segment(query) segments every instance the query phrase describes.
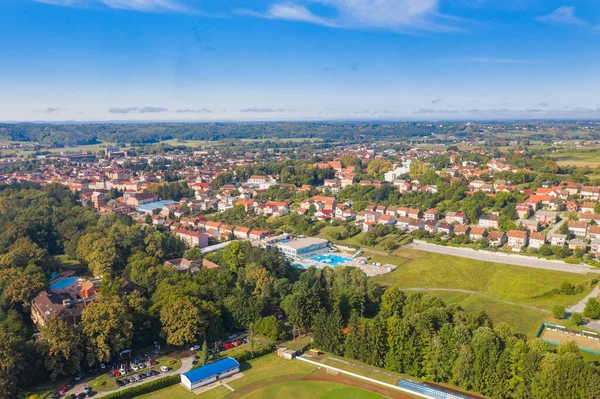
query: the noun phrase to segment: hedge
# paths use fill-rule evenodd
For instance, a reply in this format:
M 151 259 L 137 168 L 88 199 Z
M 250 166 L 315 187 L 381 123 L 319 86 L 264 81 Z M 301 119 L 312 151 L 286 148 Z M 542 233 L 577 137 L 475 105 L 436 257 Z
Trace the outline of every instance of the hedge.
M 237 354 L 231 356 L 239 362 L 239 363 L 260 357 L 269 353 L 272 353 L 275 349 L 275 344 L 264 344 L 259 346 L 255 349 L 253 353 L 250 351 L 245 351 L 241 353 Z
M 165 377 L 143 384 L 124 389 L 125 390 L 118 391 L 105 396 L 106 399 L 130 399 L 142 395 L 156 391 L 180 383 L 180 377 L 179 373 L 174 375 Z

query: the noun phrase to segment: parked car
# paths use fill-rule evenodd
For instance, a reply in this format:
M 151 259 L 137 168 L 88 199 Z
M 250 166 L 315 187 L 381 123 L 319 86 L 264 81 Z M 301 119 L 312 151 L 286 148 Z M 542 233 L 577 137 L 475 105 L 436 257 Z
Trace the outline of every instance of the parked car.
M 154 376 L 161 374 L 158 372 L 160 371 L 155 370 L 153 370 L 151 371 Z
M 121 380 L 117 380 L 115 381 L 118 386 L 121 387 L 125 385 L 123 381 Z
M 200 350 L 200 346 L 199 345 L 195 345 L 190 348 L 192 351 L 196 351 Z
M 134 371 L 137 371 L 138 370 L 138 366 L 136 364 L 132 364 L 131 367 Z
M 119 371 L 121 375 L 122 375 L 126 374 L 126 370 L 123 368 L 121 368 L 117 371 Z
M 146 377 L 150 377 L 154 375 L 151 371 L 147 371 L 145 374 Z
M 161 366 L 160 369 L 162 372 L 167 373 L 169 370 L 167 366 Z
M 107 366 L 103 363 L 101 363 L 100 366 L 101 369 L 105 369 L 106 367 Z
M 76 375 L 74 379 L 76 380 L 74 381 L 79 381 L 83 378 L 84 374 L 82 373 L 80 373 Z
M 59 399 L 61 396 L 62 395 L 58 392 L 56 392 L 56 394 L 55 392 L 51 398 L 52 399 Z
M 60 394 L 65 394 L 69 389 L 69 387 L 66 383 L 59 391 Z
M 84 388 L 84 392 L 89 395 L 93 392 L 92 388 L 88 386 L 87 386 L 85 387 Z
M 155 359 L 151 359 L 150 362 L 152 366 L 157 364 L 157 361 Z
M 152 365 L 151 361 L 146 361 L 145 365 L 147 366 L 145 367 L 151 367 Z
M 121 381 L 125 384 L 125 385 L 130 383 L 130 379 L 126 378 Z
M 84 392 L 81 393 L 77 395 L 77 399 L 82 399 L 86 398 L 87 394 Z
M 232 339 L 237 338 L 237 334 L 233 334 L 229 336 L 228 339 Z

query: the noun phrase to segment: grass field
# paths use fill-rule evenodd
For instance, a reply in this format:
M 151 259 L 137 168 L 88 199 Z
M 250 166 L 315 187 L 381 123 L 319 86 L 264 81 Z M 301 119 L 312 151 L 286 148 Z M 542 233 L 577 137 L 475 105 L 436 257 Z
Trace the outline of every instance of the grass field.
M 264 387 L 271 385 L 266 380 L 274 380 L 274 382 L 280 377 L 297 374 L 308 374 L 316 371 L 316 366 L 298 361 L 292 361 L 281 359 L 274 354 L 270 354 L 265 356 L 242 363 L 241 371 L 245 376 L 229 383 L 231 387 L 237 390 L 247 385 L 263 381 L 265 381 Z M 195 398 L 199 396 L 189 392 L 179 384 L 153 393 L 141 396 L 139 397 L 144 399 Z M 222 386 L 206 392 L 202 394 L 202 398 L 211 399 L 219 399 L 230 393 L 228 389 Z
M 366 399 L 385 398 L 376 393 L 337 383 L 322 381 L 296 381 L 282 384 L 275 384 L 255 391 L 242 397 L 249 399 L 286 399 L 290 398 L 301 399 L 326 398 L 331 399 Z
M 593 152 L 577 152 L 575 151 L 556 154 L 552 154 L 551 158 L 555 159 L 559 165 L 587 166 L 594 167 L 600 166 L 600 151 L 597 150 Z
M 486 262 L 439 254 L 429 253 L 405 264 L 392 272 L 375 278 L 381 285 L 402 288 L 445 288 L 469 290 L 481 293 L 496 298 L 521 304 L 534 306 L 550 310 L 555 305 L 572 305 L 576 303 L 592 290 L 588 283 L 592 276 Z M 563 295 L 544 296 L 544 294 L 555 288 L 559 288 L 563 282 L 568 282 L 574 285 L 585 284 L 586 288 L 583 293 L 571 296 Z M 401 254 L 405 250 L 401 249 L 397 253 Z

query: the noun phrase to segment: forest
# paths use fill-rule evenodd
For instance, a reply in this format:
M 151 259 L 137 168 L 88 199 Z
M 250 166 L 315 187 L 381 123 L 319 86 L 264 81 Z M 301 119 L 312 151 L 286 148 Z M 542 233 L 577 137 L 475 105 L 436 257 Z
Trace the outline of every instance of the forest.
M 91 144 L 101 141 L 118 143 L 141 144 L 155 143 L 164 140 L 174 139 L 214 141 L 233 138 L 240 139 L 315 138 L 346 141 L 370 139 L 380 137 L 416 137 L 427 136 L 439 131 L 443 132 L 447 130 L 434 125 L 403 122 L 279 122 L 267 123 L 263 122 L 225 123 L 212 122 L 212 123 L 132 123 L 125 124 L 109 123 L 56 124 L 44 123 L 20 123 L 16 124 L 0 123 L 0 138 L 9 140 L 33 142 L 51 145 L 57 147 Z

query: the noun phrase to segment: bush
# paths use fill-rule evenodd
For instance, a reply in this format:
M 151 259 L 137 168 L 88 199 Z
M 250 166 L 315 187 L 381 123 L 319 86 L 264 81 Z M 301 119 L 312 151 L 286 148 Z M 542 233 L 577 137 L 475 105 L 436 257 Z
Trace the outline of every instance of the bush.
M 125 389 L 121 391 L 115 392 L 104 397 L 107 399 L 130 399 L 152 392 L 168 387 L 178 384 L 180 381 L 180 375 L 176 374 L 171 376 L 165 377 L 140 385 L 135 386 Z
M 254 352 L 246 351 L 230 356 L 235 359 L 240 363 L 252 359 L 263 356 L 269 353 L 272 353 L 275 349 L 275 344 L 263 344 L 256 347 L 255 348 Z
M 557 319 L 561 319 L 565 317 L 565 309 L 563 306 L 557 305 L 552 308 L 552 310 L 553 316 Z
M 577 312 L 574 312 L 571 317 L 571 321 L 576 325 L 582 325 L 584 321 L 582 314 Z

